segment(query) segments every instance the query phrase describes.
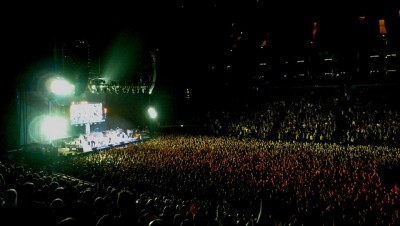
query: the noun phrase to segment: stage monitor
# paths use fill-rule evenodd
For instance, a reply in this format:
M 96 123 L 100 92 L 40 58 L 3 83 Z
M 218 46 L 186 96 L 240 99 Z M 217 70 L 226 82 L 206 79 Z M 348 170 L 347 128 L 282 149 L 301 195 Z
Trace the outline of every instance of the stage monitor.
M 73 125 L 104 122 L 106 117 L 105 118 L 105 113 L 103 108 L 103 104 L 99 102 L 97 103 L 92 103 L 84 102 L 76 103 L 72 102 L 70 106 L 70 123 Z

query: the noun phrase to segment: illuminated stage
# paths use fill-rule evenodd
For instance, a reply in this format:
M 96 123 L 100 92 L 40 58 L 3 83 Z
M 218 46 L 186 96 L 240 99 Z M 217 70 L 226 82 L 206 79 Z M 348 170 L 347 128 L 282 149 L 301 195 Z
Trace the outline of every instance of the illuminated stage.
M 134 143 L 140 143 L 149 138 L 149 137 L 146 133 L 142 133 L 143 135 L 136 136 L 128 135 L 123 132 L 119 130 L 107 130 L 109 131 L 97 132 L 91 133 L 87 135 L 81 135 L 77 137 L 72 137 L 55 142 L 59 144 L 58 151 L 59 155 L 71 155 L 101 150 L 106 150 L 119 147 L 123 147 L 129 144 Z

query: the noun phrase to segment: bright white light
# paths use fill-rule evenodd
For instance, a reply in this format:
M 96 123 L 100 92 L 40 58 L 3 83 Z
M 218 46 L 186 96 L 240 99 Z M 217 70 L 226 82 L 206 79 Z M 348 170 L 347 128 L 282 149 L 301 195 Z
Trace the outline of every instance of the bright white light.
M 61 79 L 56 79 L 52 81 L 50 85 L 50 91 L 55 94 L 58 95 L 68 95 L 73 93 L 75 88 L 74 85 L 73 85 L 69 83 L 65 80 Z
M 154 119 L 157 118 L 157 114 L 156 110 L 152 107 L 151 106 L 148 110 L 148 115 L 149 113 L 150 118 Z
M 60 117 L 46 117 L 42 122 L 41 129 L 41 133 L 51 140 L 62 138 L 66 136 L 68 128 L 68 120 L 64 118 Z

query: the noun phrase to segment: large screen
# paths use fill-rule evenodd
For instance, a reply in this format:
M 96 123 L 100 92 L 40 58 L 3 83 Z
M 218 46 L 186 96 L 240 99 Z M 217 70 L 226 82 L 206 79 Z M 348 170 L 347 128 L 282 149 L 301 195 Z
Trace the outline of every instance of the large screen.
M 80 103 L 71 103 L 70 110 L 70 121 L 72 125 L 81 124 L 104 122 L 105 120 L 105 112 L 103 111 L 103 107 L 102 103 L 94 103 L 82 102 Z

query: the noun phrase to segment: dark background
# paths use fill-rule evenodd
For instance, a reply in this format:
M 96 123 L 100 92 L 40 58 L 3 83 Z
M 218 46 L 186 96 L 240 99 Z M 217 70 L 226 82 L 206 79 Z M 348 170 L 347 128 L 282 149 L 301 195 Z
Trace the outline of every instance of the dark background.
M 166 124 L 179 123 L 185 114 L 190 113 L 188 106 L 196 110 L 206 108 L 207 103 L 216 105 L 231 95 L 225 94 L 223 67 L 235 62 L 239 65 L 235 74 L 245 81 L 248 69 L 256 58 L 260 41 L 270 32 L 271 53 L 277 57 L 301 51 L 310 40 L 313 21 L 319 21 L 318 39 L 321 48 L 343 51 L 356 48 L 371 48 L 379 31 L 376 22 L 379 18 L 385 18 L 388 31 L 399 38 L 399 1 L 304 1 L 300 2 L 270 1 L 182 1 L 152 1 L 119 3 L 115 2 L 85 4 L 68 2 L 60 2 L 47 4 L 29 3 L 5 4 L 2 8 L 1 24 L 2 36 L 2 64 L 3 84 L 1 93 L 5 100 L 2 121 L 1 140 L 5 149 L 14 148 L 18 134 L 14 133 L 16 125 L 15 102 L 17 91 L 37 81 L 35 76 L 42 66 L 51 63 L 55 43 L 77 39 L 89 40 L 102 59 L 107 59 L 110 50 L 121 37 L 127 43 L 131 42 L 136 55 L 135 61 L 131 62 L 132 69 L 120 74 L 118 80 L 132 81 L 141 73 L 139 69 L 149 51 L 155 51 L 157 55 L 157 80 L 154 94 L 150 97 L 125 97 L 120 99 L 114 96 L 109 98 L 114 110 L 122 107 L 114 114 L 123 116 L 130 115 L 136 119 L 141 117 L 131 112 L 142 113 L 144 109 L 132 109 L 131 103 L 138 101 L 148 102 L 159 107 L 161 120 Z M 238 56 L 234 59 L 228 54 L 241 31 L 243 33 Z M 192 105 L 186 105 L 184 98 L 186 88 L 191 88 Z M 365 29 L 357 30 L 360 15 L 366 15 Z

